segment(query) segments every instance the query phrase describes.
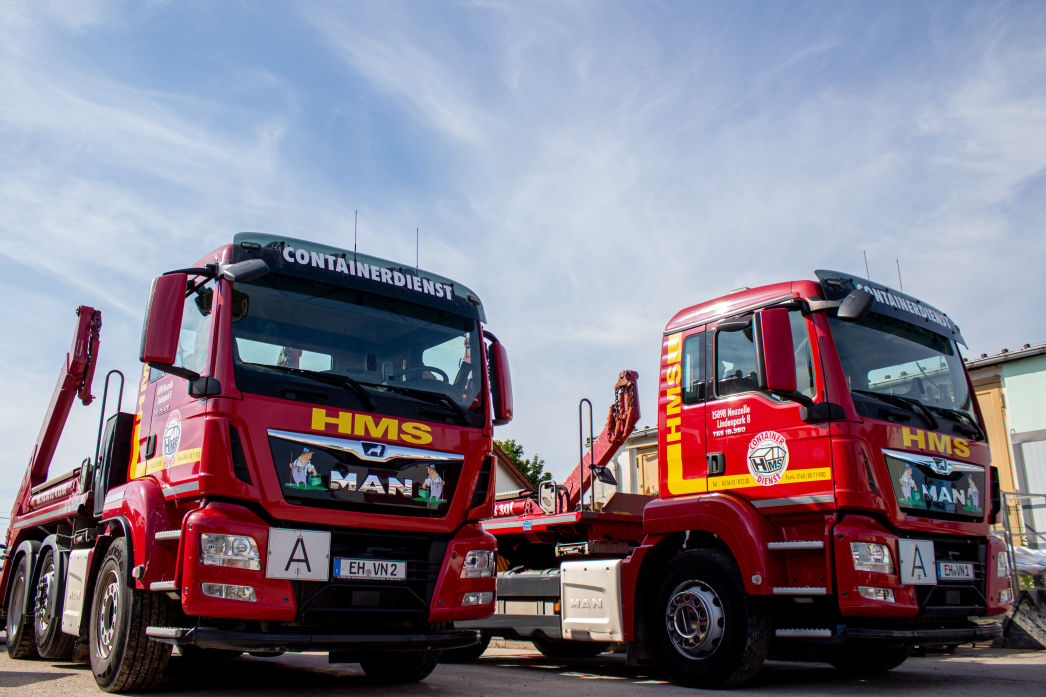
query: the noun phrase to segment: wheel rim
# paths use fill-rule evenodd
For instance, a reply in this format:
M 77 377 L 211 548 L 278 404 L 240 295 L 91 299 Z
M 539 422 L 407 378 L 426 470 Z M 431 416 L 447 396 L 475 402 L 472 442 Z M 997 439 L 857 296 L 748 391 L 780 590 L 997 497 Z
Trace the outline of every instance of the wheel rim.
M 48 602 L 55 582 L 55 567 L 51 560 L 41 574 L 38 584 L 35 598 L 34 611 L 37 635 L 42 637 L 46 635 L 52 619 L 51 612 L 52 604 Z
M 110 571 L 105 577 L 103 594 L 100 603 L 96 631 L 95 649 L 98 656 L 106 660 L 112 652 L 120 608 L 119 589 L 119 581 L 114 571 Z
M 18 575 L 14 580 L 10 596 L 10 602 L 7 617 L 7 626 L 8 642 L 12 641 L 15 634 L 22 623 L 23 619 L 22 609 L 24 604 L 24 588 L 25 580 L 22 575 Z
M 688 659 L 699 659 L 707 657 L 717 649 L 723 636 L 725 627 L 723 606 L 719 597 L 711 587 L 699 581 L 687 581 L 677 586 L 669 597 L 665 615 L 666 628 L 671 643 L 678 652 Z

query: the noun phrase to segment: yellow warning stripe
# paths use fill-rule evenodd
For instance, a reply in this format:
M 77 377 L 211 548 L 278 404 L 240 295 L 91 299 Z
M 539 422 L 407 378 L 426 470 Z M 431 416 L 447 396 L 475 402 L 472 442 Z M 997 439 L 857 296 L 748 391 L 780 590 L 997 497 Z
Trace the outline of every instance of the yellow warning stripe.
M 196 448 L 177 452 L 171 466 L 174 466 L 196 462 L 200 460 L 202 456 L 202 449 Z M 166 468 L 161 455 L 148 460 L 145 464 L 145 474 L 151 474 Z

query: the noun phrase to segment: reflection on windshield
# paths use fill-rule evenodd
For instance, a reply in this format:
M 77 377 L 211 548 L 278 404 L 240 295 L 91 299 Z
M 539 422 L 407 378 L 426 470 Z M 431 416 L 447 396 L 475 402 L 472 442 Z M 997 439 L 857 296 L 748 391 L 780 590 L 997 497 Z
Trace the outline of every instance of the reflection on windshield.
M 857 322 L 847 322 L 829 317 L 830 326 L 850 389 L 859 394 L 886 395 L 901 398 L 891 402 L 897 404 L 914 401 L 938 413 L 958 411 L 954 418 L 969 424 L 975 424 L 971 396 L 961 358 L 954 343 L 944 337 L 900 321 L 870 315 Z
M 480 384 L 478 334 L 475 320 L 444 311 L 348 289 L 271 275 L 256 282 L 235 285 L 232 329 L 238 378 L 243 371 L 274 375 L 292 375 L 334 378 L 327 382 L 338 385 L 338 378 L 358 392 L 360 387 L 376 395 L 385 394 L 389 399 L 434 405 L 458 415 L 462 410 L 478 410 Z M 423 400 L 402 395 L 431 396 L 435 398 Z

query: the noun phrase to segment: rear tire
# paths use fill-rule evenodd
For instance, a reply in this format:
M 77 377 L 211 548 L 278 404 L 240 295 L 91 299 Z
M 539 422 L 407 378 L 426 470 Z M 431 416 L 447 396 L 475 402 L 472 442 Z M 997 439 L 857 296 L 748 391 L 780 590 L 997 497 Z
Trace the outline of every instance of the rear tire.
M 478 659 L 486 650 L 491 642 L 492 636 L 485 632 L 481 632 L 479 642 L 475 645 L 463 648 L 444 650 L 440 658 L 440 662 L 445 663 L 471 663 Z
M 440 650 L 424 650 L 421 651 L 377 653 L 360 660 L 361 667 L 370 679 L 376 682 L 386 684 L 399 684 L 414 683 L 423 680 L 434 670 L 440 659 Z
M 851 646 L 836 647 L 829 661 L 834 668 L 852 675 L 865 676 L 887 672 L 903 664 L 912 653 L 912 648 L 905 646 Z
M 712 548 L 681 553 L 665 566 L 649 620 L 650 635 L 661 664 L 675 682 L 693 687 L 716 688 L 735 686 L 747 681 L 758 672 L 768 654 L 770 635 L 769 615 L 761 598 L 748 597 L 735 562 L 726 554 Z
M 137 589 L 130 585 L 126 576 L 127 547 L 124 538 L 119 538 L 112 543 L 103 561 L 97 577 L 91 608 L 89 635 L 90 660 L 93 674 L 99 687 L 106 692 L 143 691 L 152 687 L 163 677 L 171 652 L 170 645 L 152 641 L 144 634 L 149 625 L 164 626 L 168 624 L 168 605 L 166 596 Z
M 593 642 L 533 637 L 532 641 L 536 649 L 545 656 L 550 658 L 559 659 L 590 658 L 605 652 L 609 649 L 609 644 L 605 642 Z
M 60 575 L 53 549 L 49 548 L 43 556 L 35 588 L 33 625 L 35 643 L 40 657 L 49 660 L 68 660 L 72 654 L 75 637 L 63 633 L 61 629 L 61 612 L 63 600 L 64 583 Z
M 7 638 L 7 649 L 9 656 L 13 659 L 25 659 L 37 657 L 37 653 L 33 637 L 33 615 L 25 612 L 25 603 L 29 588 L 32 588 L 28 560 L 24 554 L 20 559 L 14 573 L 11 578 L 7 600 L 6 626 Z

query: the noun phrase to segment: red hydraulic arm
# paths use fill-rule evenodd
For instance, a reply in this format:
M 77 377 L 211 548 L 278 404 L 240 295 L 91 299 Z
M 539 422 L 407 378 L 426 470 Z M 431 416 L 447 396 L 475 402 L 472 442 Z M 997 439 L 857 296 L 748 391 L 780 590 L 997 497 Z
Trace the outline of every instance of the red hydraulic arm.
M 640 415 L 637 391 L 638 374 L 634 371 L 625 370 L 621 372 L 614 387 L 615 393 L 614 401 L 610 407 L 606 424 L 564 483 L 566 493 L 565 510 L 572 511 L 577 507 L 584 491 L 590 486 L 592 474 L 590 466 L 603 467 L 611 459 L 633 431 Z
M 29 490 L 46 481 L 51 461 L 74 399 L 78 397 L 85 406 L 92 402 L 91 388 L 97 356 L 101 323 L 101 312 L 88 306 L 81 306 L 76 309 L 77 321 L 75 335 L 50 403 L 22 484 L 15 502 L 12 518 L 26 510 L 29 499 Z

